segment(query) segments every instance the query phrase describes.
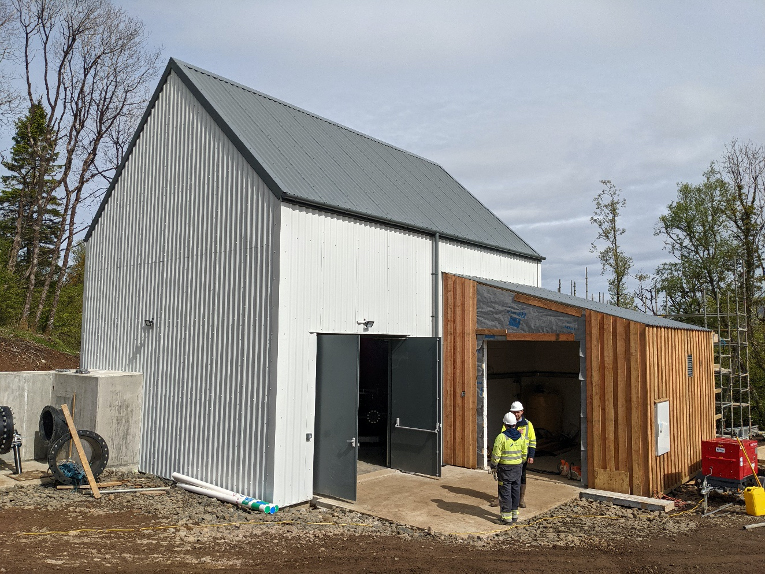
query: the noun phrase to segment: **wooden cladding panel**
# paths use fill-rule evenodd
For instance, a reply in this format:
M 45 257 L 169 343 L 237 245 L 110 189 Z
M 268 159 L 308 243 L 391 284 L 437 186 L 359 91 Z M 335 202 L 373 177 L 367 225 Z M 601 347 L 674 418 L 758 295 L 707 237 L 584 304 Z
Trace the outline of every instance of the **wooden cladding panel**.
M 670 426 L 670 451 L 661 456 L 656 456 L 653 441 L 653 412 L 651 412 L 651 449 L 649 453 L 649 463 L 651 467 L 651 494 L 667 491 L 693 476 L 700 467 L 701 453 L 701 441 L 714 438 L 714 389 L 711 333 L 702 331 L 675 330 L 663 328 L 649 328 L 648 347 L 655 360 L 653 392 L 649 399 L 650 405 L 662 398 L 669 398 Z M 693 355 L 693 376 L 687 376 L 687 355 Z
M 644 456 L 649 438 L 646 429 L 646 414 L 644 403 L 646 395 L 645 325 L 592 311 L 586 311 L 587 390 L 588 436 L 588 472 L 590 487 L 639 495 L 647 495 L 649 479 Z
M 443 462 L 447 464 L 470 468 L 477 468 L 477 447 L 476 326 L 476 282 L 444 273 L 443 280 L 443 421 Z

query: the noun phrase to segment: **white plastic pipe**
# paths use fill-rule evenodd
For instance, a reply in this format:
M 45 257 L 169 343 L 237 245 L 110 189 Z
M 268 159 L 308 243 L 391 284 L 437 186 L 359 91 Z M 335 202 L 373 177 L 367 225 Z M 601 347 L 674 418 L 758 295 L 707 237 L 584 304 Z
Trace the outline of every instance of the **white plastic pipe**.
M 270 503 L 252 498 L 188 476 L 178 473 L 172 473 L 172 479 L 182 488 L 188 491 L 208 496 L 231 503 L 245 506 L 252 509 L 262 511 L 267 514 L 275 514 L 278 510 L 278 506 Z

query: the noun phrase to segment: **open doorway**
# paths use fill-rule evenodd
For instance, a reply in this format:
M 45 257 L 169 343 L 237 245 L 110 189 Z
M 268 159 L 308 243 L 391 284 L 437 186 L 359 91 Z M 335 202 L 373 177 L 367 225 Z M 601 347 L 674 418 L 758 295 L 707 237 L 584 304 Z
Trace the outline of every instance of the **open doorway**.
M 390 339 L 361 337 L 359 363 L 359 397 L 358 420 L 359 445 L 358 456 L 358 473 L 363 474 L 390 466 L 389 449 L 389 397 L 390 379 L 389 375 L 390 357 Z
M 374 337 L 346 334 L 317 334 L 315 426 L 313 433 L 308 433 L 307 440 L 314 440 L 314 493 L 355 501 L 358 474 L 363 463 L 365 472 L 388 467 L 408 472 L 439 476 L 441 467 L 440 339 L 431 337 Z
M 487 357 L 486 422 L 487 452 L 490 452 L 493 440 L 500 430 L 502 417 L 514 400 L 522 401 L 525 410 L 524 415 L 533 423 L 537 437 L 537 449 L 533 466 L 529 464 L 528 471 L 556 474 L 573 470 L 568 477 L 576 479 L 581 477 L 581 396 L 579 342 L 573 341 L 488 341 Z

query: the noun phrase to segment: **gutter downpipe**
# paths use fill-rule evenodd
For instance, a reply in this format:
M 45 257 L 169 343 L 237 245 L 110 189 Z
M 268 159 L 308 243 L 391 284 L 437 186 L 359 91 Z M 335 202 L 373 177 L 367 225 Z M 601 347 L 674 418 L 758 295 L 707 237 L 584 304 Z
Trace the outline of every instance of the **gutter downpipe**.
M 432 270 L 433 286 L 433 306 L 432 310 L 433 328 L 433 337 L 439 337 L 439 306 L 440 284 L 439 244 L 440 240 L 440 234 L 435 232 L 433 243 L 433 259 Z

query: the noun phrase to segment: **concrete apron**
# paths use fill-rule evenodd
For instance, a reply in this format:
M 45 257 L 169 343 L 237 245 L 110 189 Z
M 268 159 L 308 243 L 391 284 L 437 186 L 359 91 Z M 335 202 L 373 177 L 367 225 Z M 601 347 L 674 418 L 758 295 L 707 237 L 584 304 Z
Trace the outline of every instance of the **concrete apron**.
M 0 461 L 0 491 L 12 489 L 16 487 L 30 485 L 38 485 L 50 482 L 52 478 L 40 478 L 39 475 L 43 473 L 48 474 L 49 469 L 48 464 L 38 461 L 22 461 L 22 475 L 19 476 L 15 475 L 15 466 L 5 461 Z
M 440 478 L 403 473 L 389 468 L 358 476 L 356 503 L 324 497 L 314 497 L 317 505 L 325 507 L 340 507 L 438 533 L 464 536 L 493 533 L 513 527 L 498 525 L 499 507 L 489 507 L 489 503 L 497 497 L 497 484 L 486 471 L 450 466 L 444 466 Z M 526 509 L 520 509 L 520 527 L 526 521 L 572 499 L 578 498 L 582 483 L 550 475 L 541 475 L 528 472 L 527 476 Z

